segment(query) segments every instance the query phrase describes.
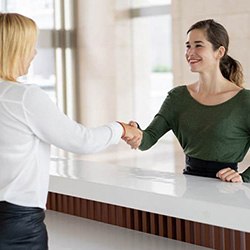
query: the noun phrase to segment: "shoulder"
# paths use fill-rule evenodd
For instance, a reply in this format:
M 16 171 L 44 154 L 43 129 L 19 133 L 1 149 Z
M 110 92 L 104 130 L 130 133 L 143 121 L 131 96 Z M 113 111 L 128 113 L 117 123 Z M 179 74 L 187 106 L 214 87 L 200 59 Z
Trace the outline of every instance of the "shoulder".
M 14 101 L 18 102 L 20 101 L 21 103 L 23 99 L 27 92 L 32 89 L 36 89 L 39 88 L 39 87 L 35 85 L 18 83 L 10 82 L 5 82 L 5 83 L 2 87 L 1 92 L 1 96 L 5 99 Z
M 244 88 L 243 90 L 242 88 L 242 94 L 243 92 L 244 96 L 250 96 L 250 89 L 248 89 Z
M 168 105 L 174 106 L 178 103 L 180 103 L 180 97 L 182 101 L 184 96 L 185 97 L 187 90 L 187 86 L 185 85 L 181 85 L 176 87 L 175 87 L 171 89 L 168 93 L 167 98 L 166 96 L 164 103 L 163 101 L 163 106 L 170 106 Z
M 250 114 L 250 90 L 248 89 L 243 88 L 235 97 L 233 97 L 231 102 L 229 102 L 232 106 L 233 104 L 233 108 L 237 113 L 242 115 L 243 114 L 249 116 Z
M 242 89 L 240 92 L 241 98 L 246 99 L 244 100 L 249 100 L 250 102 L 250 90 L 248 89 Z
M 181 85 L 176 87 L 175 87 L 168 92 L 169 95 L 176 95 L 181 94 L 187 90 L 187 86 L 185 85 Z
M 177 98 L 184 97 L 186 95 L 187 91 L 187 86 L 185 85 L 181 85 L 176 87 L 175 87 L 168 92 L 168 94 L 167 99 L 171 99 L 173 100 Z
M 23 103 L 27 104 L 30 103 L 37 103 L 39 102 L 41 104 L 45 102 L 50 102 L 52 101 L 46 92 L 38 86 L 33 84 L 28 84 L 30 85 L 26 85 L 25 88 L 23 95 Z

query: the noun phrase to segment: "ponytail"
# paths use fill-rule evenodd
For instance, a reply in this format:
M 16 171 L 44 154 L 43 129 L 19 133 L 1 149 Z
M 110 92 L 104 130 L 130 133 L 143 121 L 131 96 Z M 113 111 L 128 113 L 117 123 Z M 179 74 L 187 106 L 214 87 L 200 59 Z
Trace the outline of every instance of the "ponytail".
M 226 55 L 221 59 L 220 64 L 220 69 L 223 76 L 228 80 L 232 82 L 238 86 L 242 87 L 243 85 L 244 80 L 243 77 L 243 72 L 241 64 L 239 62 L 228 55 Z

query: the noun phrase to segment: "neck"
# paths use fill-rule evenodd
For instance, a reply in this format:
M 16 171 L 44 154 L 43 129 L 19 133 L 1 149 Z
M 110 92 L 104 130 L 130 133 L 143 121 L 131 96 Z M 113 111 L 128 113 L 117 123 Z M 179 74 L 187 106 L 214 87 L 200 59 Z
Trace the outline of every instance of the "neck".
M 200 73 L 196 91 L 205 94 L 215 94 L 219 93 L 224 90 L 229 86 L 229 84 L 228 80 L 224 78 L 220 71 L 218 72 L 214 72 L 213 74 L 201 73 Z

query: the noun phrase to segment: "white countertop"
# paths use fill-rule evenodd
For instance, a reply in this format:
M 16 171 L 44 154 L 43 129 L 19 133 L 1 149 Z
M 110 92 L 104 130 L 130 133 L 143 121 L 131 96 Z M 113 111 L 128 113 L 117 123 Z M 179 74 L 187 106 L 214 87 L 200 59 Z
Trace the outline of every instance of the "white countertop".
M 225 183 L 217 179 L 191 176 L 180 174 L 139 168 L 127 167 L 123 167 L 105 163 L 77 160 L 71 160 L 56 158 L 51 158 L 50 181 L 49 191 L 54 192 L 117 205 L 174 217 L 247 232 L 250 232 L 250 184 L 244 183 Z

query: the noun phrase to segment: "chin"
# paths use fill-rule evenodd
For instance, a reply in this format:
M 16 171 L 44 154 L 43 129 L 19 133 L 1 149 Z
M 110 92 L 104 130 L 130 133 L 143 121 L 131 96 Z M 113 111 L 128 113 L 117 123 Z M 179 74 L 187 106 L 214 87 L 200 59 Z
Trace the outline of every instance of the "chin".
M 199 70 L 194 68 L 190 68 L 190 71 L 195 73 L 199 73 L 201 71 Z

